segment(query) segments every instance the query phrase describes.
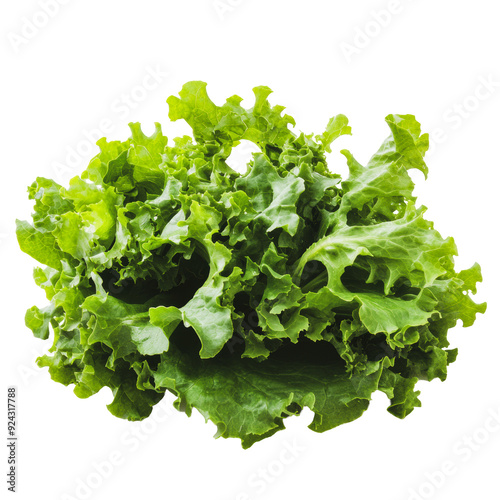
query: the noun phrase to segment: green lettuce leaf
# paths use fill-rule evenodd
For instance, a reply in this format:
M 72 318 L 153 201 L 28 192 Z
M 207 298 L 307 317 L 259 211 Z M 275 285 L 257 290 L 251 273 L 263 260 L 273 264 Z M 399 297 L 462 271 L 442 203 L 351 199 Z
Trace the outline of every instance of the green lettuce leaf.
M 34 204 L 33 222 L 17 221 L 19 248 L 45 266 L 34 270 L 35 283 L 45 291 L 49 305 L 29 308 L 24 321 L 35 337 L 52 343 L 48 353 L 37 360 L 56 382 L 74 386 L 75 395 L 86 399 L 107 386 L 114 397 L 107 408 L 113 415 L 130 420 L 145 419 L 167 391 L 176 396 L 174 407 L 190 415 L 194 408 L 217 426 L 217 436 L 239 438 L 245 448 L 285 428 L 285 419 L 308 408 L 315 414 L 309 428 L 320 433 L 361 417 L 377 389 L 389 397 L 388 412 L 402 419 L 420 405 L 418 385 L 421 380 L 446 379 L 448 365 L 457 359 L 457 348 L 450 348 L 449 332 L 459 321 L 468 328 L 487 307 L 472 300 L 482 276 L 478 263 L 463 271 L 455 271 L 456 246 L 452 237 L 444 238 L 424 216 L 426 208 L 417 205 L 410 169 L 429 174 L 423 158 L 430 142 L 413 115 L 387 115 L 389 134 L 365 166 L 360 164 L 348 150 L 342 150 L 350 172 L 346 179 L 328 169 L 327 158 L 337 137 L 352 134 L 346 116 L 335 114 L 321 135 L 294 133 L 295 120 L 268 100 L 272 90 L 263 86 L 254 88 L 255 104 L 243 109 L 240 96 L 231 96 L 220 107 L 209 98 L 204 81 L 187 82 L 178 95 L 167 98 L 171 120 L 185 119 L 194 133 L 168 141 L 157 123 L 153 134 L 146 137 L 138 123 L 130 123 L 131 137 L 124 141 L 98 140 L 100 151 L 84 171 L 63 187 L 49 179 L 37 178 L 27 191 Z M 232 150 L 246 139 L 258 147 L 242 174 L 227 164 Z

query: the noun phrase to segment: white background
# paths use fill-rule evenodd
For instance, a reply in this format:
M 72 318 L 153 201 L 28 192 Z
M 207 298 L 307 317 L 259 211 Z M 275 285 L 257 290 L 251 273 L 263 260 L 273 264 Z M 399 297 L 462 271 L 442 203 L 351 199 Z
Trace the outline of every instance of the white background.
M 498 239 L 500 111 L 499 13 L 496 2 L 443 0 L 318 1 L 210 0 L 119 0 L 53 1 L 50 17 L 44 14 L 37 0 L 2 2 L 1 14 L 1 222 L 2 392 L 13 383 L 19 390 L 19 470 L 17 499 L 201 498 L 212 500 L 335 498 L 394 500 L 500 498 L 498 471 L 500 461 L 499 326 L 499 252 Z M 384 394 L 376 394 L 368 411 L 359 420 L 319 435 L 306 428 L 312 417 L 309 410 L 287 422 L 287 430 L 244 451 L 237 440 L 212 439 L 216 428 L 197 414 L 190 419 L 170 408 L 174 397 L 168 395 L 144 425 L 115 419 L 104 406 L 112 400 L 109 390 L 82 401 L 35 366 L 34 359 L 47 347 L 24 327 L 24 311 L 34 304 L 45 305 L 45 297 L 32 281 L 33 260 L 19 251 L 14 234 L 14 218 L 28 219 L 32 210 L 25 189 L 38 176 L 53 177 L 64 183 L 82 171 L 98 148 L 90 146 L 86 136 L 126 139 L 129 121 L 140 121 L 148 134 L 158 120 L 169 137 L 189 132 L 184 123 L 169 124 L 166 98 L 191 79 L 206 80 L 210 96 L 218 103 L 236 93 L 250 106 L 253 86 L 268 85 L 275 91 L 270 101 L 285 105 L 302 131 L 320 133 L 332 115 L 345 113 L 353 128 L 353 135 L 336 141 L 330 168 L 345 173 L 343 158 L 337 151 L 346 146 L 364 164 L 389 132 L 383 118 L 390 113 L 412 113 L 437 140 L 429 159 L 429 180 L 416 176 L 419 199 L 443 236 L 453 235 L 459 248 L 458 269 L 479 261 L 485 278 L 477 297 L 490 303 L 488 310 L 471 329 L 454 328 L 449 335 L 452 346 L 460 348 L 457 362 L 450 366 L 448 381 L 419 382 L 423 406 L 401 422 L 385 411 L 388 401 Z M 6 404 L 1 402 L 0 423 L 6 427 Z M 100 464 L 114 458 L 113 470 Z M 6 464 L 6 449 L 3 444 L 0 462 Z M 145 77 L 155 71 L 157 81 Z

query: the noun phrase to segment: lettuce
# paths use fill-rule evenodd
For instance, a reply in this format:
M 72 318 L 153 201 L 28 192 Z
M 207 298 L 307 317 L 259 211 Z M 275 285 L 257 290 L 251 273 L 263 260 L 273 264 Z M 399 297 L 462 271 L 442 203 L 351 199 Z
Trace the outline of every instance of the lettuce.
M 321 135 L 292 133 L 293 119 L 268 101 L 269 87 L 255 87 L 255 106 L 245 110 L 238 95 L 229 98 L 221 107 L 210 101 L 204 82 L 191 82 L 167 101 L 171 120 L 184 119 L 193 129 L 193 138 L 184 135 L 169 144 L 159 125 L 149 138 L 137 124 L 130 124 L 132 136 L 125 142 L 98 140 L 100 151 L 80 177 L 74 177 L 66 188 L 40 177 L 29 188 L 29 196 L 35 203 L 32 223 L 18 221 L 17 235 L 21 249 L 45 266 L 34 269 L 35 281 L 45 292 L 50 304 L 44 308 L 31 307 L 25 321 L 36 337 L 46 340 L 53 334 L 51 351 L 37 360 L 58 383 L 73 384 L 76 396 L 86 398 L 109 386 L 114 396 L 108 410 L 118 417 L 134 420 L 146 418 L 168 390 L 176 396 L 175 407 L 190 415 L 194 408 L 218 426 L 217 436 L 240 438 L 244 448 L 283 429 L 285 417 L 299 414 L 306 405 L 315 414 L 310 428 L 319 433 L 362 416 L 374 391 L 380 390 L 390 398 L 389 412 L 402 419 L 420 404 L 416 381 L 447 378 L 447 365 L 455 360 L 458 350 L 448 348 L 447 331 L 459 322 L 469 327 L 487 307 L 470 299 L 481 276 L 479 264 L 458 273 L 454 270 L 455 243 L 452 238 L 444 239 L 424 217 L 425 207 L 416 207 L 410 168 L 428 174 L 423 158 L 429 144 L 413 115 L 390 115 L 385 119 L 391 133 L 365 167 L 344 149 L 350 175 L 344 180 L 327 169 L 326 155 L 337 137 L 352 133 L 345 115 L 334 116 Z M 226 160 L 242 139 L 259 146 L 243 175 L 233 170 Z

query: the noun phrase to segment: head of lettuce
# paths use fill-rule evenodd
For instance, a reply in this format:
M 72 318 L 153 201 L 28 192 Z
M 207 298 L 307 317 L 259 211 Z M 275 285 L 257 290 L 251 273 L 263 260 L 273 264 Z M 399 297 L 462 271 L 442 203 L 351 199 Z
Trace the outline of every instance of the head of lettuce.
M 37 178 L 28 191 L 35 203 L 32 223 L 18 221 L 17 235 L 21 249 L 44 265 L 34 270 L 35 282 L 46 291 L 49 306 L 29 309 L 25 322 L 37 338 L 53 340 L 50 354 L 39 357 L 38 366 L 47 367 L 53 380 L 74 386 L 75 395 L 85 398 L 108 386 L 114 395 L 108 411 L 119 417 L 134 420 L 146 418 L 168 390 L 176 396 L 174 406 L 190 415 L 193 408 L 217 425 L 217 436 L 241 438 L 244 448 L 284 428 L 284 417 L 299 414 L 306 405 L 315 414 L 310 428 L 319 433 L 362 416 L 374 391 L 381 390 L 390 399 L 389 412 L 402 419 L 420 404 L 415 386 L 418 380 L 446 379 L 447 365 L 456 359 L 457 349 L 448 349 L 447 331 L 460 319 L 466 328 L 486 309 L 469 298 L 481 277 L 479 265 L 456 273 L 453 258 L 457 253 L 453 238 L 443 238 L 424 217 L 425 207 L 417 207 L 409 169 L 428 173 L 423 158 L 429 141 L 412 115 L 390 115 L 385 118 L 391 133 L 365 166 L 344 149 L 350 174 L 345 180 L 328 170 L 325 157 L 336 137 L 352 133 L 345 115 L 334 116 L 320 136 L 293 133 L 294 120 L 268 101 L 269 87 L 255 87 L 255 106 L 244 110 L 237 95 L 218 106 L 209 99 L 204 82 L 189 82 L 176 97 L 168 98 L 170 119 L 185 119 L 194 133 L 169 142 L 157 124 L 154 135 L 145 136 L 138 124 L 131 124 L 132 137 L 124 142 L 99 140 L 100 151 L 80 177 L 74 177 L 66 188 L 47 178 Z M 242 139 L 259 147 L 242 175 L 230 168 L 226 160 Z

